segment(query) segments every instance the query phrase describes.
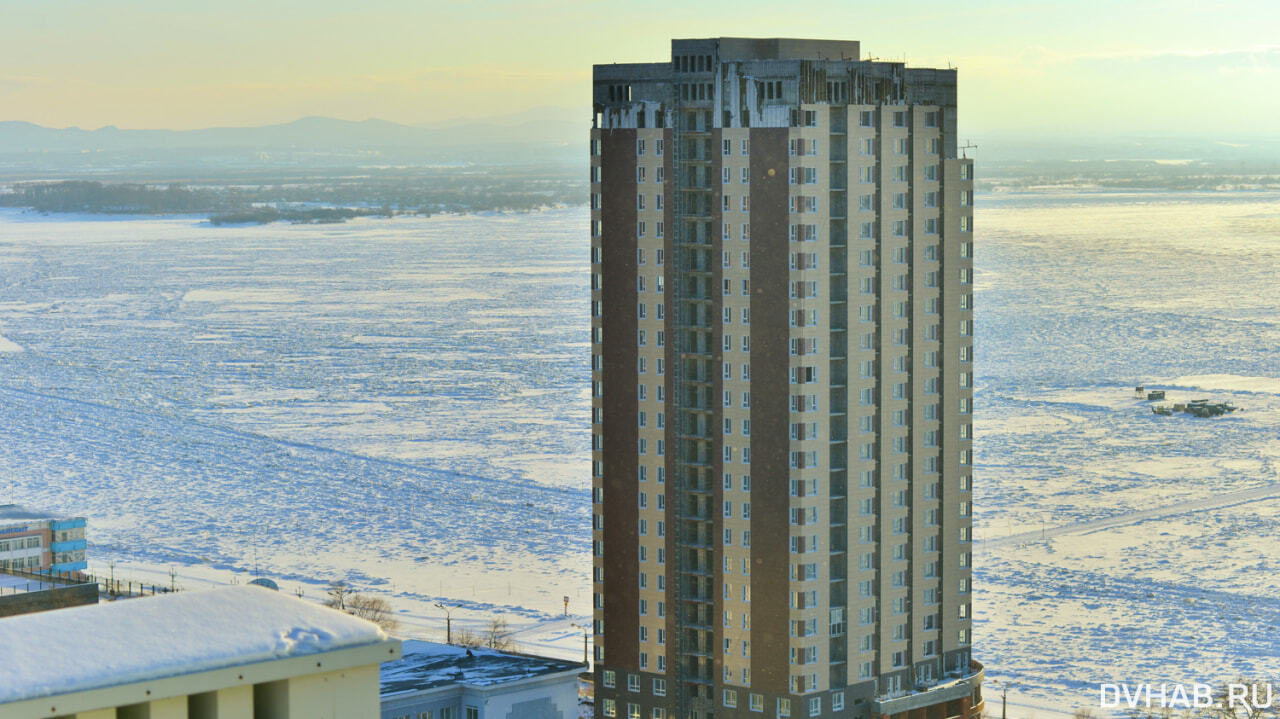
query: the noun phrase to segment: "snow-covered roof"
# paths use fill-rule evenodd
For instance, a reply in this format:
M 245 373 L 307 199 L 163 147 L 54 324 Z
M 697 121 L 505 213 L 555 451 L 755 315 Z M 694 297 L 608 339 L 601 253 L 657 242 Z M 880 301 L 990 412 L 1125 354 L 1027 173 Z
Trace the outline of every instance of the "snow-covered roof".
M 0 618 L 0 643 L 12 661 L 0 661 L 0 704 L 254 663 L 378 643 L 388 638 L 376 624 L 261 587 L 244 585 L 202 591 L 186 592 Z
M 380 680 L 382 697 L 456 684 L 480 687 L 532 677 L 585 668 L 581 663 L 552 658 L 509 653 L 486 649 L 468 649 L 464 647 L 406 639 L 403 643 L 403 658 L 382 664 Z

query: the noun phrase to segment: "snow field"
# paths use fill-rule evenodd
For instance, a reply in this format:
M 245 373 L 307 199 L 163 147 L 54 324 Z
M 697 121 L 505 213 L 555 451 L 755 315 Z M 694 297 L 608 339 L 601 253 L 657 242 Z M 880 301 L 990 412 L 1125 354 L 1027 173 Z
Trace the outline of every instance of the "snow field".
M 407 636 L 442 640 L 445 620 L 435 602 L 454 606 L 454 627 L 480 632 L 492 617 L 506 617 L 523 649 L 580 658 L 582 634 L 570 624 L 590 621 L 587 212 L 577 208 L 528 214 L 357 221 L 341 226 L 215 228 L 187 219 L 33 221 L 0 212 L 0 330 L 24 351 L 0 354 L 0 473 L 14 502 L 89 515 L 92 568 L 166 585 L 173 565 L 186 586 L 247 582 L 257 570 L 314 600 L 335 577 L 392 601 Z M 1280 425 L 1280 297 L 1273 274 L 1280 261 L 1280 203 L 1265 194 L 1067 194 L 979 196 L 976 246 L 975 653 L 992 679 L 1024 682 L 1010 693 L 1010 716 L 1021 719 L 1095 705 L 1101 681 L 1208 681 L 1275 672 L 1280 580 L 1276 580 Z M 1135 384 L 1169 391 L 1167 403 L 1201 397 L 1230 401 L 1244 409 L 1222 418 L 1158 417 L 1131 390 Z

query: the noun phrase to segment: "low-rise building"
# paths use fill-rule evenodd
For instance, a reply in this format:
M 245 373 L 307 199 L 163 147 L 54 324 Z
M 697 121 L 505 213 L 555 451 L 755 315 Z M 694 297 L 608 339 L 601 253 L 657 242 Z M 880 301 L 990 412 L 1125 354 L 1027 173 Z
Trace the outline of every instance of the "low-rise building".
M 0 505 L 0 570 L 12 569 L 40 572 L 66 573 L 85 570 L 87 566 L 85 529 L 87 522 L 84 517 L 63 517 L 13 504 Z
M 23 570 L 10 569 L 6 571 L 0 571 L 0 617 L 92 604 L 96 604 L 99 599 L 99 585 L 95 582 L 85 580 L 83 575 L 76 573 L 65 575 L 30 572 Z
M 408 640 L 403 643 L 403 659 L 384 664 L 381 673 L 381 719 L 575 719 L 578 715 L 578 675 L 587 668 L 583 663 L 552 658 L 492 650 Z
M 367 719 L 377 714 L 379 703 L 379 663 L 400 658 L 400 644 L 370 622 L 261 587 L 243 585 L 203 591 L 177 593 L 0 619 L 0 646 L 6 649 L 5 660 L 0 661 L 0 718 L 21 719 L 52 717 L 60 719 L 316 719 Z

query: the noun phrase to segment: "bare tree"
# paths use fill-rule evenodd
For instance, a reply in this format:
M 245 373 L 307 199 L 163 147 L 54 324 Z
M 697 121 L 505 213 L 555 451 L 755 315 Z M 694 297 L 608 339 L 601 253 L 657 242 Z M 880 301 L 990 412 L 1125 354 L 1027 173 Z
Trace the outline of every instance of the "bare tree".
M 346 600 L 346 606 L 348 613 L 375 623 L 387 632 L 393 632 L 399 628 L 399 622 L 395 619 L 390 603 L 381 597 L 357 594 L 350 594 Z
M 1129 715 L 1131 719 L 1173 719 L 1174 711 L 1171 706 L 1150 706 L 1152 707 L 1130 708 Z M 1089 710 L 1088 714 L 1093 714 Z
M 342 579 L 330 582 L 326 591 L 327 597 L 323 603 L 327 606 L 376 623 L 385 631 L 390 632 L 395 631 L 399 626 L 389 602 L 379 597 L 355 593 Z
M 510 636 L 510 631 L 505 618 L 499 617 L 491 620 L 486 628 L 485 637 L 485 644 L 488 648 L 505 651 L 513 651 L 516 645 Z
M 352 594 L 352 590 L 341 580 L 330 581 L 327 590 L 328 597 L 324 602 L 326 606 L 345 611 L 347 608 L 348 597 Z
M 465 629 L 460 628 L 453 631 L 453 644 L 456 645 L 471 648 L 478 648 L 484 645 L 483 638 Z
M 1218 688 L 1214 693 L 1214 703 L 1206 710 L 1210 719 L 1269 719 L 1280 716 L 1280 704 L 1273 695 L 1272 685 L 1268 682 L 1240 678 Z

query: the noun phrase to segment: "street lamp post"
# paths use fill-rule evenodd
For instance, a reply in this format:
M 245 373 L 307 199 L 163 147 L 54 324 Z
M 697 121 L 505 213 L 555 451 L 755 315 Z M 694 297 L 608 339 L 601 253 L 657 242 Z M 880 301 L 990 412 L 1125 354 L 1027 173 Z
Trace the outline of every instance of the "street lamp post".
M 1007 719 L 1007 692 L 1012 687 L 1019 686 L 1021 682 L 1010 682 L 998 680 L 990 680 L 1001 687 L 1001 694 L 1002 704 L 1001 719 Z
M 438 602 L 434 606 L 444 611 L 446 615 L 446 643 L 451 645 L 451 612 L 453 608 Z
M 571 626 L 575 627 L 583 631 L 583 656 L 584 658 L 583 663 L 589 666 L 589 657 L 588 644 L 590 633 L 590 628 L 576 623 L 571 623 Z

